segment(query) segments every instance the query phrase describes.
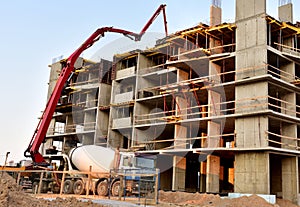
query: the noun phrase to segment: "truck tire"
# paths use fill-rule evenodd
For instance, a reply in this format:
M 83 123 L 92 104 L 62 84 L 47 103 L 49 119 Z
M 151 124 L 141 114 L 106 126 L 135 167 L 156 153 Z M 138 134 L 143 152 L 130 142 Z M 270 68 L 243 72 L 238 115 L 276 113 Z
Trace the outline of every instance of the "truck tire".
M 116 181 L 112 184 L 111 191 L 112 196 L 119 196 L 120 186 L 120 181 L 118 180 Z
M 32 193 L 37 194 L 40 192 L 38 192 L 39 186 L 39 182 L 37 181 L 35 181 L 32 186 Z M 47 193 L 48 191 L 48 186 L 47 182 L 44 182 L 43 180 L 42 184 L 42 188 L 41 186 L 40 193 L 42 193 Z
M 48 184 L 50 184 L 46 181 L 43 181 L 42 183 L 41 192 L 39 193 L 47 193 L 49 189 L 48 188 Z
M 74 183 L 73 188 L 73 190 L 75 194 L 79 195 L 83 195 L 85 192 L 85 188 L 84 184 L 82 180 L 78 180 Z
M 73 192 L 74 182 L 75 181 L 69 180 L 65 180 L 64 183 L 63 190 L 64 194 L 73 194 L 74 190 Z
M 53 183 L 51 190 L 53 193 L 54 194 L 59 194 L 60 192 L 60 187 L 56 182 L 54 185 Z
M 104 181 L 100 181 L 97 186 L 97 194 L 100 196 L 107 196 L 108 194 L 108 184 L 107 180 L 102 180 Z

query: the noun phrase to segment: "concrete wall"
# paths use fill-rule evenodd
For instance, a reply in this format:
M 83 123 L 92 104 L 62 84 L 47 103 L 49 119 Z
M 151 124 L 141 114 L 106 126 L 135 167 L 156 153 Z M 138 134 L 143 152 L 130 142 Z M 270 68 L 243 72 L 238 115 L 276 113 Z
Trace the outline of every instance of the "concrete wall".
M 122 103 L 132 101 L 134 96 L 134 91 L 129 91 L 131 92 L 120 93 L 122 94 L 116 94 L 114 97 L 113 103 Z
M 117 81 L 119 79 L 123 79 L 127 77 L 134 76 L 135 74 L 136 67 L 134 65 L 133 67 L 125 68 L 127 69 L 118 70 L 116 73 L 116 77 Z
M 132 118 L 131 117 L 127 117 L 125 118 L 114 118 L 113 121 L 112 128 L 119 128 L 128 127 L 132 126 L 132 121 L 131 123 Z

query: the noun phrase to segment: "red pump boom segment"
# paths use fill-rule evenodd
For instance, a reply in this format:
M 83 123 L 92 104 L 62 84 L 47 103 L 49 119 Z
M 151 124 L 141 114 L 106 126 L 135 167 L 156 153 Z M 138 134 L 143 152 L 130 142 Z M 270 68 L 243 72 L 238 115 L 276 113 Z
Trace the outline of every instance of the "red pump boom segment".
M 39 153 L 39 149 L 45 137 L 53 115 L 55 110 L 62 91 L 66 82 L 71 74 L 74 70 L 74 65 L 76 61 L 83 51 L 87 49 L 93 45 L 97 41 L 107 32 L 118 33 L 122 34 L 136 41 L 140 41 L 142 36 L 160 13 L 163 10 L 164 23 L 166 36 L 168 35 L 167 30 L 167 25 L 165 9 L 166 5 L 162 4 L 158 8 L 153 15 L 146 24 L 139 34 L 131 32 L 126 30 L 109 27 L 103 27 L 96 30 L 81 46 L 66 59 L 66 63 L 61 72 L 59 76 L 54 89 L 48 101 L 45 109 L 34 133 L 28 147 L 24 153 L 24 157 L 31 157 L 34 163 L 45 163 L 43 156 Z

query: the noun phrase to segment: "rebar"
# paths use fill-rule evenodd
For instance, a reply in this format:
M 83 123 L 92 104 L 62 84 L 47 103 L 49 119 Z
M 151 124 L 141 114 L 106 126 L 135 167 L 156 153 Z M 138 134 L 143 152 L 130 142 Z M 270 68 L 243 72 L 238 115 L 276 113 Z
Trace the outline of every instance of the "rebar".
M 212 0 L 212 4 L 213 6 L 221 8 L 221 0 Z
M 279 0 L 279 4 L 278 2 L 279 6 L 288 5 L 286 4 L 291 4 L 292 2 L 292 0 Z

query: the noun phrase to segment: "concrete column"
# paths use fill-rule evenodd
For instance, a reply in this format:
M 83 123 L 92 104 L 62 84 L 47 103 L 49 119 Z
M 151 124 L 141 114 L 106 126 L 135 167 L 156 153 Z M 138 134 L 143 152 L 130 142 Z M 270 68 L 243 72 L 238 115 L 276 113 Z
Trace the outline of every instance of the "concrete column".
M 184 191 L 185 189 L 185 184 L 186 164 L 186 158 L 177 156 L 173 156 L 173 167 L 172 190 L 175 191 Z M 184 126 L 179 124 L 175 124 L 174 130 L 174 148 L 186 148 L 186 141 L 182 140 L 176 140 L 179 139 L 186 139 L 187 135 L 187 127 Z M 176 109 L 176 115 L 180 115 L 181 120 L 182 119 L 186 119 L 187 107 L 187 101 L 181 97 L 176 97 L 176 104 L 177 102 Z
M 60 73 L 62 66 L 60 62 L 54 62 L 50 67 L 50 72 L 48 86 L 47 101 L 48 101 L 53 91 Z M 51 146 L 53 146 L 53 139 L 46 139 L 44 144 L 43 142 L 40 149 L 40 151 L 42 154 L 46 154 L 46 149 L 47 149 Z M 55 124 L 56 123 L 55 119 L 52 118 L 52 119 L 47 130 L 47 135 L 52 135 L 54 134 Z
M 295 118 L 296 114 L 296 93 L 292 92 L 293 93 L 288 93 L 283 96 L 282 98 L 283 102 L 281 103 L 281 107 L 283 107 L 282 111 L 280 111 L 284 114 L 288 114 L 286 115 L 294 116 Z
M 186 158 L 177 156 L 173 156 L 173 167 L 172 186 L 172 190 L 183 191 L 185 190 L 185 186 L 186 166 Z M 181 139 L 185 139 L 187 136 L 187 127 L 184 126 L 179 124 L 175 124 L 174 131 L 174 148 L 186 148 L 186 144 L 187 144 L 185 140 L 177 140 L 178 138 Z M 188 100 L 184 99 L 183 97 L 177 96 L 176 98 L 175 96 L 176 106 L 176 116 L 181 119 L 186 119 L 187 117 L 186 113 L 187 115 Z M 183 81 L 188 79 L 188 73 L 185 72 L 179 69 L 178 71 L 177 69 L 177 82 Z
M 100 83 L 98 97 L 98 105 L 96 121 L 95 141 L 95 143 L 100 144 L 108 142 L 104 139 L 102 138 L 107 137 L 108 133 L 109 119 L 109 112 L 107 111 L 103 111 L 98 109 L 101 107 L 105 107 L 109 106 L 110 102 L 111 94 L 111 85 L 106 84 L 104 83 Z
M 285 22 L 289 22 L 293 23 L 293 4 L 291 3 L 287 4 L 286 4 L 278 7 L 278 14 L 279 20 Z
M 236 68 L 237 72 L 236 76 L 237 80 L 239 80 L 266 74 L 265 65 L 267 61 L 267 26 L 265 18 L 266 12 L 266 0 L 237 0 L 236 3 L 236 23 L 237 27 L 236 34 Z
M 208 121 L 207 136 L 208 136 L 207 143 L 207 147 L 213 148 L 216 147 L 220 147 L 219 143 L 221 138 L 221 122 L 212 121 Z M 208 116 L 214 117 L 222 115 L 221 111 L 221 106 L 220 104 L 222 100 L 221 99 L 221 94 L 217 91 L 212 90 L 208 90 L 208 106 L 209 104 L 208 111 Z M 211 77 L 211 81 L 214 83 L 220 83 L 220 76 L 218 75 L 221 71 L 221 67 L 218 65 L 210 62 L 209 69 L 209 74 Z
M 60 62 L 56 62 L 51 65 L 49 78 L 47 99 L 48 101 L 53 91 L 55 86 L 61 70 L 62 68 L 62 66 Z
M 283 122 L 281 127 L 282 132 L 282 136 L 286 136 L 288 137 L 295 138 L 295 141 L 294 139 L 282 138 L 281 141 L 283 143 L 282 148 L 289 149 L 291 149 L 296 150 L 297 144 L 297 139 L 296 141 L 297 135 L 297 126 L 296 124 L 292 124 Z
M 222 10 L 219 6 L 215 5 L 211 5 L 210 8 L 210 26 L 213 26 L 218 25 L 222 23 Z
M 295 74 L 296 69 L 295 67 L 295 63 L 293 62 L 289 62 L 289 63 L 285 65 L 280 67 L 280 70 L 282 70 L 281 75 L 281 79 L 285 81 L 289 82 L 293 81 Z M 293 46 L 293 43 L 287 42 L 285 43 L 284 44 L 284 45 Z M 294 40 L 292 39 L 291 39 L 289 40 Z
M 235 154 L 235 168 L 234 170 L 235 174 L 234 191 L 238 193 L 262 194 L 270 194 L 270 183 L 269 154 L 262 152 L 247 152 L 245 153 L 239 153 Z
M 206 177 L 206 192 L 214 193 L 218 193 L 219 192 L 220 184 L 220 157 L 212 155 L 208 155 L 207 158 Z
M 121 149 L 122 145 L 122 140 L 123 136 L 118 132 L 113 130 L 109 130 L 108 133 L 108 141 L 107 141 L 109 146 L 113 148 L 117 148 L 120 147 Z
M 185 149 L 187 144 L 186 140 L 185 142 L 187 135 L 187 127 L 181 125 L 177 125 L 176 123 L 175 127 L 174 138 L 174 148 L 178 148 Z M 181 140 L 176 140 L 179 139 Z
M 269 122 L 268 121 L 268 117 L 264 116 L 243 116 L 235 119 L 236 139 L 237 147 L 244 147 L 248 148 L 259 147 L 265 147 L 269 145 L 265 138 L 265 133 L 268 129 Z M 259 82 L 255 83 L 251 83 L 243 85 L 237 86 L 235 90 L 236 101 L 235 108 L 236 106 L 235 114 L 245 114 L 254 113 L 258 111 L 264 111 L 268 109 L 268 82 Z
M 212 121 L 208 121 L 208 128 L 207 147 L 210 148 L 222 147 L 221 136 L 221 124 L 217 122 Z
M 266 134 L 265 133 L 268 129 L 268 117 L 264 116 L 256 116 L 258 117 L 253 116 L 255 117 L 245 117 L 239 118 L 235 120 L 236 138 L 236 144 L 238 148 L 249 148 L 262 147 L 266 147 L 268 146 L 268 142 L 265 138 Z
M 178 138 L 182 139 L 186 139 L 187 137 L 187 127 L 184 126 L 179 124 L 175 124 L 174 130 L 174 148 L 186 148 L 186 141 L 182 140 L 175 140 Z M 176 104 L 176 110 L 175 115 L 181 120 L 187 119 L 187 109 L 189 105 L 188 104 L 188 100 L 180 96 L 176 96 L 175 98 Z M 177 82 L 180 82 L 188 79 L 188 73 L 178 69 L 177 72 Z
M 208 116 L 218 116 L 222 115 L 220 110 L 221 110 L 220 104 L 221 102 L 221 94 L 215 91 L 209 90 L 208 93 L 208 106 L 209 104 L 208 111 Z
M 211 5 L 210 8 L 210 26 L 214 26 L 218 25 L 222 23 L 222 9 L 216 5 Z M 212 38 L 210 38 L 210 48 L 212 48 L 217 47 L 222 45 L 222 42 L 219 40 Z M 223 52 L 223 48 L 218 48 L 216 49 L 211 50 L 212 54 L 221 53 Z
M 173 169 L 172 190 L 175 191 L 184 191 L 185 189 L 185 185 L 186 167 L 186 158 L 178 156 L 174 156 L 173 159 Z
M 66 117 L 65 132 L 65 133 L 69 133 L 76 132 L 76 127 L 74 126 L 73 117 L 72 115 L 67 115 Z
M 144 55 L 140 53 L 138 53 L 137 71 L 147 68 L 151 67 L 152 66 L 156 64 L 151 60 L 151 59 Z
M 283 199 L 286 199 L 291 201 L 296 204 L 297 204 L 297 199 L 299 191 L 298 182 L 298 158 L 296 157 L 287 157 L 282 159 L 282 193 Z
M 41 154 L 46 154 L 46 149 L 51 148 L 49 147 L 53 146 L 53 139 L 47 139 L 46 138 L 45 143 L 42 144 L 39 151 Z
M 52 118 L 47 131 L 47 135 L 54 135 L 55 126 L 56 122 L 54 118 Z
M 207 192 L 206 191 L 206 182 L 207 166 L 207 162 L 201 162 L 200 165 L 200 187 L 199 191 L 203 193 Z
M 266 82 L 262 82 L 250 83 L 236 87 L 235 92 L 235 96 L 236 102 L 235 104 L 236 108 L 235 113 L 252 113 L 256 111 L 260 111 L 268 109 L 268 82 L 264 81 Z

